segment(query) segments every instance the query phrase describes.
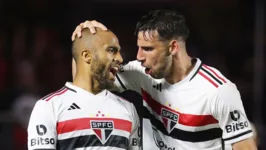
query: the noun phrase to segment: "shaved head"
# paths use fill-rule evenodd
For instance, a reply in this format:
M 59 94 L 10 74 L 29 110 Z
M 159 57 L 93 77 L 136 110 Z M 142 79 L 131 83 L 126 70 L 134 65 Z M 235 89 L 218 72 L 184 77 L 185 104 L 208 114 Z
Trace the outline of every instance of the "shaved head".
M 96 28 L 96 34 L 92 34 L 89 29 L 86 29 L 82 30 L 82 37 L 80 38 L 75 38 L 74 42 L 73 40 L 72 50 L 72 54 L 75 61 L 78 61 L 82 51 L 85 50 L 90 50 L 91 53 L 93 53 L 100 47 L 107 43 L 111 40 L 113 41 L 116 40 L 118 41 L 117 37 L 115 36 L 113 32 L 109 31 L 104 31 L 98 28 Z

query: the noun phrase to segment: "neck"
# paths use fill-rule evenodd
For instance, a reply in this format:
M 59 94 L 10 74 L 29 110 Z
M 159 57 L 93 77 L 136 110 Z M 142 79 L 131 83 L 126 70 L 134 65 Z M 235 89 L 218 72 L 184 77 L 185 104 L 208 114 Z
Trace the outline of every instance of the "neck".
M 194 65 L 192 62 L 192 58 L 186 53 L 186 50 L 181 50 L 179 54 L 173 57 L 172 64 L 169 74 L 165 77 L 165 79 L 168 83 L 173 84 L 174 84 L 180 81 L 186 77 L 191 71 L 193 69 Z
M 93 78 L 89 72 L 85 72 L 86 69 L 78 69 L 77 67 L 77 71 L 76 76 L 73 81 L 73 85 L 74 85 L 83 89 L 93 94 L 97 94 L 101 92 L 102 90 L 99 85 L 99 83 Z M 85 71 L 82 71 L 83 70 Z

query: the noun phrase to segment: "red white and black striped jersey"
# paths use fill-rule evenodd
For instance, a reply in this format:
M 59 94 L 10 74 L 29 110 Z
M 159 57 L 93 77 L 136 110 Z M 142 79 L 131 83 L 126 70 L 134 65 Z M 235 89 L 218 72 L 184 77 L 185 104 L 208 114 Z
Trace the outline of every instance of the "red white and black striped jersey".
M 140 134 L 139 129 L 139 119 L 135 108 L 133 104 L 124 99 L 117 96 L 106 90 L 105 90 L 100 93 L 95 95 L 75 86 L 70 83 L 66 83 L 64 87 L 58 91 L 51 94 L 43 98 L 36 103 L 31 115 L 28 127 L 28 150 L 46 149 L 67 150 L 94 150 L 98 149 L 103 150 L 124 150 L 126 149 L 139 150 L 139 138 Z
M 117 75 L 116 84 L 122 91 L 128 89 L 136 91 L 142 95 L 143 99 L 144 112 L 143 123 L 143 149 L 162 150 L 193 150 L 197 149 L 206 150 L 219 150 L 223 149 L 227 150 L 232 149 L 232 144 L 252 136 L 251 127 L 244 110 L 241 99 L 240 94 L 235 85 L 226 78 L 216 69 L 202 63 L 199 59 L 195 59 L 195 65 L 193 69 L 184 79 L 177 83 L 173 84 L 168 83 L 165 79 L 155 79 L 145 73 L 145 68 L 141 66 L 140 62 L 134 61 L 130 62 L 121 68 L 121 72 Z

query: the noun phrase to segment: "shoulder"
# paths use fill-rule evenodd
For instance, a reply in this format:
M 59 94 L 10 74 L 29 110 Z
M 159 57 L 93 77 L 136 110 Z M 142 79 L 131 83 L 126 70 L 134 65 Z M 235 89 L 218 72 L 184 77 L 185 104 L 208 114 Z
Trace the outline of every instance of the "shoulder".
M 190 81 L 192 85 L 206 92 L 211 94 L 216 93 L 220 91 L 220 89 L 226 89 L 231 87 L 229 86 L 236 86 L 226 77 L 217 69 L 211 66 L 205 65 L 207 64 L 203 64 L 201 65 L 200 65 L 193 79 L 193 80 Z
M 123 95 L 119 92 L 107 92 L 109 93 L 109 97 L 114 100 L 118 101 L 119 103 L 128 104 L 126 105 L 130 105 L 133 103 L 131 101 L 123 97 Z
M 64 99 L 69 97 L 69 95 L 73 93 L 73 89 L 68 88 L 68 87 L 65 86 L 61 88 L 60 89 L 55 91 L 56 92 L 53 92 L 41 98 L 40 100 L 48 103 L 52 103 L 58 99 L 62 99 L 62 98 Z
M 202 64 L 198 69 L 198 70 L 194 78 L 191 82 L 191 84 L 195 86 L 202 91 L 213 97 L 214 96 L 216 96 L 222 98 L 228 95 L 229 94 L 230 96 L 233 95 L 239 94 L 239 90 L 238 92 L 236 85 L 232 82 L 217 69 L 211 66 L 205 65 L 207 64 Z
M 133 99 L 132 101 L 133 97 L 131 98 L 126 97 L 124 93 L 123 95 L 124 91 L 123 93 L 117 93 L 119 92 L 114 93 L 108 92 L 110 93 L 109 96 L 111 98 L 115 101 L 121 106 L 126 109 L 126 110 L 130 112 L 135 111 L 136 108 L 135 107 Z

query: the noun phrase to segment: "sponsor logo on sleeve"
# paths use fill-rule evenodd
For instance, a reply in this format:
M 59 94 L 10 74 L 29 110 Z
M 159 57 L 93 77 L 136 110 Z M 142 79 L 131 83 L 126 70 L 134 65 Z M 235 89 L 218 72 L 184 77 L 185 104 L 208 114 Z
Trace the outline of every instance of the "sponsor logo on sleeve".
M 36 129 L 37 133 L 40 137 L 34 138 L 31 139 L 31 146 L 40 145 L 47 145 L 51 144 L 54 145 L 55 143 L 55 139 L 53 138 L 45 138 L 41 136 L 43 136 L 47 133 L 47 129 L 44 125 L 40 124 L 42 125 L 36 125 Z
M 140 140 L 141 134 L 141 130 L 139 126 L 138 129 L 138 133 L 137 131 L 138 135 L 139 136 L 132 138 L 132 146 L 139 146 L 140 148 L 141 144 L 141 138 Z
M 153 136 L 155 143 L 158 148 L 160 148 L 160 150 L 176 150 L 175 147 L 171 147 L 164 142 L 161 137 L 157 129 L 153 128 Z
M 230 113 L 230 117 L 232 121 L 232 123 L 228 125 L 225 126 L 226 132 L 228 133 L 237 131 L 245 128 L 249 126 L 249 124 L 247 120 L 243 121 L 240 121 L 240 112 L 237 110 L 232 111 Z

